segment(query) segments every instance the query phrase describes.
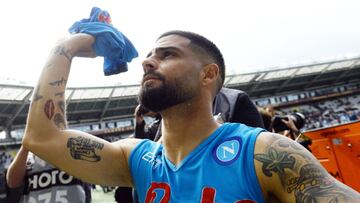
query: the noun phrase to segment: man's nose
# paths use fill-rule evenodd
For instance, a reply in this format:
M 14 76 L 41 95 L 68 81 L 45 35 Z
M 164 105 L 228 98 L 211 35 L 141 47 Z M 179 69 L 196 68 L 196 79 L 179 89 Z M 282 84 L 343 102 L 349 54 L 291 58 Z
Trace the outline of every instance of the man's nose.
M 155 60 L 152 58 L 146 58 L 142 63 L 143 69 L 145 73 L 149 71 L 154 70 L 158 68 L 158 64 L 157 64 L 156 60 Z

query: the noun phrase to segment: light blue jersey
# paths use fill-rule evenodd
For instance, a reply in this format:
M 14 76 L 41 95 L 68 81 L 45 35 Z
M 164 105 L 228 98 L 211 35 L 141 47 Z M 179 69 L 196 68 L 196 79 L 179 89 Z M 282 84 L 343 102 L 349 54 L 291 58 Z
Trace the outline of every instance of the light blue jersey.
M 255 202 L 260 203 L 264 202 L 263 195 L 255 172 L 254 161 L 254 147 L 257 136 L 264 129 L 249 127 L 245 125 L 236 123 L 225 123 L 197 147 L 177 166 L 173 165 L 165 156 L 165 152 L 162 144 L 156 143 L 149 140 L 145 140 L 138 144 L 132 152 L 129 161 L 131 171 L 135 186 L 139 196 L 140 202 L 151 203 L 165 203 L 169 202 L 176 203 L 226 203 Z

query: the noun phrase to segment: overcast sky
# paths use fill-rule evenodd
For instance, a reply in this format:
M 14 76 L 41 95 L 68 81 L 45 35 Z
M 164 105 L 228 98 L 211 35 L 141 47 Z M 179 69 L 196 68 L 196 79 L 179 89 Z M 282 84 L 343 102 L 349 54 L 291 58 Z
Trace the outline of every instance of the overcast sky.
M 163 0 L 98 0 L 63 0 L 59 1 L 41 0 L 13 0 L 9 1 L 1 1 L 0 64 L 1 75 L 0 79 L 14 79 L 18 81 L 24 81 L 29 85 L 35 84 L 48 54 L 56 41 L 62 37 L 68 35 L 67 30 L 75 21 L 88 17 L 92 7 L 97 6 L 110 12 L 113 24 L 132 41 L 139 52 L 140 56 L 129 65 L 129 71 L 115 76 L 107 77 L 103 76 L 102 65 L 103 59 L 75 59 L 73 65 L 68 86 L 98 86 L 118 84 L 134 84 L 138 83 L 142 75 L 141 61 L 151 49 L 157 37 L 162 33 L 169 30 L 178 29 L 196 32 L 205 36 L 216 43 L 223 53 L 227 67 L 227 74 L 252 72 L 282 66 L 352 56 L 360 53 L 360 2 L 345 0 L 334 1 L 328 0 L 269 0 L 183 0 L 179 1 Z

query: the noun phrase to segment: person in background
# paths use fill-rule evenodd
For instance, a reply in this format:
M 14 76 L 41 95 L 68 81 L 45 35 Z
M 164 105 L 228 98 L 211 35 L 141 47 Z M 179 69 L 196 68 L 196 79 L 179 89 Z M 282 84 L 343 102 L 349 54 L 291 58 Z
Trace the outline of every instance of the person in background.
M 272 105 L 268 105 L 263 109 L 266 111 L 272 116 L 270 117 L 274 117 L 276 113 L 275 114 L 275 109 Z
M 360 116 L 357 116 L 356 111 L 355 110 L 351 110 L 351 112 L 350 110 L 348 114 L 349 116 L 349 120 L 351 121 L 355 121 L 360 119 Z M 360 111 L 359 112 L 360 114 Z
M 161 113 L 162 119 L 162 139 L 161 143 L 145 139 L 128 138 L 111 143 L 84 132 L 62 128 L 66 115 L 56 104 L 65 104 L 65 98 L 56 93 L 66 91 L 66 82 L 56 86 L 51 85 L 55 81 L 68 79 L 72 60 L 76 56 L 94 57 L 93 45 L 95 37 L 85 34 L 76 34 L 59 42 L 50 55 L 43 71 L 31 102 L 23 143 L 24 147 L 71 174 L 88 182 L 102 185 L 135 187 L 141 202 L 259 202 L 360 202 L 360 194 L 332 177 L 322 166 L 311 153 L 292 140 L 278 134 L 266 132 L 261 128 L 253 128 L 240 123 L 227 123 L 219 124 L 213 117 L 213 100 L 222 87 L 225 79 L 225 65 L 221 52 L 213 42 L 198 34 L 184 31 L 170 31 L 160 36 L 142 64 L 144 72 L 139 97 L 141 104 L 152 111 Z
M 37 202 L 66 202 L 87 203 L 91 202 L 91 192 L 90 185 L 74 177 L 69 175 L 49 164 L 43 160 L 29 152 L 21 146 L 18 152 L 8 169 L 6 175 L 6 181 L 9 192 L 8 191 L 9 198 L 11 203 L 20 202 L 28 203 Z
M 133 201 L 132 192 L 132 188 L 128 187 L 117 187 L 115 191 L 115 201 L 118 203 L 132 203 Z
M 264 129 L 265 129 L 270 132 L 273 132 L 272 125 L 272 117 L 273 117 L 272 113 L 267 110 L 266 109 L 261 107 L 257 107 L 258 111 L 260 114 L 264 125 Z
M 300 129 L 298 129 L 294 123 L 294 121 L 289 117 L 287 120 L 283 119 L 282 120 L 282 121 L 288 128 L 289 129 L 281 132 L 276 132 L 278 133 L 290 138 L 290 139 L 294 140 L 300 144 L 304 147 L 311 152 L 310 146 L 312 143 L 312 139 L 308 137 L 301 133 Z
M 285 125 L 287 129 L 282 131 L 278 131 L 274 130 L 273 126 L 274 124 L 274 118 L 276 118 L 272 115 L 275 115 L 272 110 L 266 109 L 267 108 L 258 107 L 258 110 L 260 113 L 265 126 L 265 129 L 270 132 L 273 132 L 278 133 L 287 137 L 297 142 L 303 146 L 308 150 L 311 152 L 310 146 L 312 142 L 311 138 L 308 137 L 301 133 L 300 129 L 297 128 L 293 120 L 288 115 L 288 119 L 281 119 L 281 122 Z
M 159 126 L 161 122 L 161 115 L 158 113 L 153 112 L 147 109 L 143 106 L 142 105 L 138 105 L 135 110 L 135 123 L 136 121 L 135 128 L 134 137 L 136 138 L 143 139 L 147 139 L 154 140 L 158 131 Z M 146 124 L 145 117 L 150 117 L 153 121 L 147 125 Z
M 224 122 L 239 123 L 245 124 L 245 125 L 253 127 L 259 127 L 264 128 L 264 124 L 256 106 L 250 99 L 246 92 L 240 90 L 222 87 L 219 92 L 216 96 L 213 103 L 213 114 L 216 115 L 220 114 L 221 117 Z

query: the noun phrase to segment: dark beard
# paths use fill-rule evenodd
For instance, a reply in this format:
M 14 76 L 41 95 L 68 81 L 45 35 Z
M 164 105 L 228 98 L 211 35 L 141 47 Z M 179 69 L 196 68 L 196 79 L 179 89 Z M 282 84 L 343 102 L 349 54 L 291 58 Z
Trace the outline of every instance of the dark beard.
M 183 82 L 176 79 L 170 85 L 163 77 L 161 80 L 161 84 L 156 87 L 154 87 L 143 85 L 141 87 L 139 95 L 139 102 L 147 108 L 154 112 L 159 112 L 163 110 L 173 106 L 184 102 L 190 99 L 194 96 L 194 91 L 191 91 L 191 89 L 181 88 L 181 84 L 187 84 Z

